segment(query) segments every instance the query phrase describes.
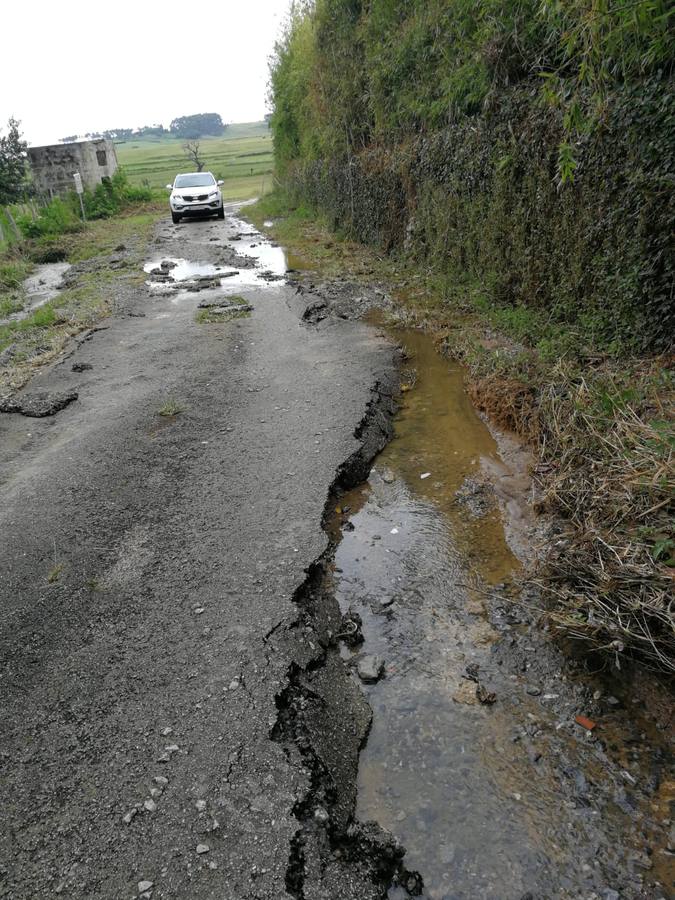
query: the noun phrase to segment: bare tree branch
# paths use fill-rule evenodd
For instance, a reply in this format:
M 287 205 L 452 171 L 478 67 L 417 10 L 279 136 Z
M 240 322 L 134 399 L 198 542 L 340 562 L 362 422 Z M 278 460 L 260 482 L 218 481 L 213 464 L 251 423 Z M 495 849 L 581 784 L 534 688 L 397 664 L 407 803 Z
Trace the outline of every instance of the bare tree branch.
M 194 165 L 197 171 L 200 172 L 204 169 L 205 161 L 200 154 L 200 141 L 188 141 L 181 146 L 186 156 Z

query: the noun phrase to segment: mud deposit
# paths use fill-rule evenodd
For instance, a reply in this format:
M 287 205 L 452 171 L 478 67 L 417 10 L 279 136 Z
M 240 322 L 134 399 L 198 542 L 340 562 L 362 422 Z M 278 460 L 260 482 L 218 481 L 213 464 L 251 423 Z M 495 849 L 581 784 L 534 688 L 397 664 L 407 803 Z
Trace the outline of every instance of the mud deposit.
M 379 456 L 366 484 L 341 496 L 330 527 L 337 545 L 328 583 L 344 614 L 360 616 L 365 643 L 343 648 L 343 658 L 360 674 L 373 714 L 371 730 L 359 763 L 357 818 L 376 821 L 406 846 L 406 869 L 420 871 L 428 900 L 472 900 L 476 898 L 656 898 L 673 896 L 673 856 L 665 849 L 673 787 L 667 709 L 645 714 L 634 691 L 614 696 L 619 687 L 582 674 L 543 635 L 527 605 L 533 598 L 519 593 L 513 581 L 520 568 L 505 539 L 499 490 L 494 490 L 488 476 L 505 469 L 494 440 L 464 394 L 462 369 L 440 358 L 427 335 L 397 331 L 394 335 L 410 353 L 408 383 L 395 425 L 395 438 Z M 590 732 L 574 720 L 580 714 L 597 723 Z M 390 899 L 408 896 L 402 887 L 391 887 Z

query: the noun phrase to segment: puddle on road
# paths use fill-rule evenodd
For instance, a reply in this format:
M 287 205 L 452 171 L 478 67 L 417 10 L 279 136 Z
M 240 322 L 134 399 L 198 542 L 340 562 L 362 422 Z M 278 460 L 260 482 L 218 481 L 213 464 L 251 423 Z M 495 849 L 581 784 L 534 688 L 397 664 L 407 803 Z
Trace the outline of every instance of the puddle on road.
M 214 277 L 230 269 L 232 267 L 220 266 L 212 263 L 200 261 L 194 261 L 173 257 L 161 256 L 145 264 L 144 271 L 149 274 L 155 269 L 159 267 L 164 260 L 173 263 L 174 267 L 167 270 L 167 274 L 171 275 L 174 281 L 180 282 L 191 281 L 200 277 Z
M 243 287 L 263 287 L 284 282 L 289 266 L 287 255 L 283 249 L 272 244 L 261 234 L 244 221 L 228 216 L 229 235 L 222 235 L 223 246 L 250 262 L 245 265 L 231 265 L 166 256 L 158 257 L 146 263 L 143 269 L 150 277 L 147 283 L 152 293 L 171 296 L 175 304 L 192 295 L 188 288 L 206 279 L 213 279 L 214 284 L 203 288 L 199 292 L 202 299 L 209 296 L 226 296 Z M 160 268 L 163 261 L 174 263 L 173 267 L 164 271 L 162 279 L 153 278 L 153 270 Z
M 606 883 L 599 859 L 615 870 L 627 845 L 633 821 L 610 797 L 601 811 L 561 790 L 558 765 L 564 765 L 584 780 L 575 737 L 557 733 L 558 722 L 542 700 L 528 695 L 523 678 L 503 672 L 495 657 L 496 642 L 504 637 L 489 624 L 482 598 L 489 587 L 509 581 L 519 566 L 506 543 L 499 509 L 461 503 L 456 493 L 481 479 L 482 471 L 501 465 L 495 443 L 464 392 L 462 369 L 441 358 L 429 337 L 412 330 L 393 334 L 411 352 L 418 383 L 403 399 L 392 442 L 378 458 L 368 483 L 342 497 L 330 529 L 338 541 L 331 581 L 343 613 L 350 607 L 362 617 L 365 643 L 355 651 L 343 650 L 345 660 L 355 662 L 360 653 L 375 654 L 386 660 L 386 677 L 375 685 L 363 685 L 374 713 L 371 731 L 360 761 L 357 817 L 375 821 L 394 834 L 407 849 L 406 867 L 421 871 L 429 900 L 518 900 L 529 892 L 538 897 L 582 897 L 623 886 Z M 463 677 L 467 666 L 476 666 L 498 702 L 490 707 L 453 700 L 470 696 L 475 685 Z M 602 771 L 594 773 L 594 783 L 602 782 Z M 540 749 L 545 758 L 541 764 L 535 757 Z M 392 888 L 391 900 L 402 895 Z
M 257 231 L 248 223 L 230 216 L 230 223 L 238 230 L 242 240 L 236 243 L 236 251 L 242 255 L 255 259 L 262 272 L 266 271 L 277 277 L 285 276 L 287 271 L 290 266 L 287 253 L 283 248 L 270 242 L 265 236 Z

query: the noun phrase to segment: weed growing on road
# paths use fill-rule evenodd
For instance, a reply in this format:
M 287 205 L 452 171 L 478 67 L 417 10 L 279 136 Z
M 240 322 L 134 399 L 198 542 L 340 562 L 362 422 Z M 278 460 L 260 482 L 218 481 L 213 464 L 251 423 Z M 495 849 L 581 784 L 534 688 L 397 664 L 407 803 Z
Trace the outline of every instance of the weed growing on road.
M 55 565 L 52 569 L 48 574 L 47 579 L 48 583 L 52 584 L 58 581 L 63 570 L 63 563 L 58 563 L 60 564 Z
M 172 417 L 178 415 L 183 411 L 183 407 L 174 399 L 168 399 L 158 411 L 158 415 L 165 417 Z
M 195 321 L 199 324 L 220 323 L 237 319 L 248 318 L 251 313 L 247 310 L 239 310 L 231 308 L 209 308 L 198 310 L 195 316 Z M 237 302 L 246 303 L 243 298 L 227 298 L 231 300 L 236 299 Z

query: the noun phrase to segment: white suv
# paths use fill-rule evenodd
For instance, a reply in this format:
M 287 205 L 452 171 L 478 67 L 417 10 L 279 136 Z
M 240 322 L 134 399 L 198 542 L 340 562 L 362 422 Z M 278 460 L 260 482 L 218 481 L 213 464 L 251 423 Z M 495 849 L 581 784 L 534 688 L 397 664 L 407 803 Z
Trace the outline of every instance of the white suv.
M 222 180 L 216 181 L 211 172 L 193 172 L 195 173 L 177 174 L 173 185 L 167 185 L 167 189 L 171 191 L 170 200 L 170 207 L 173 224 L 179 223 L 182 217 L 191 215 L 204 216 L 216 213 L 219 218 L 224 219 L 224 210 L 222 196 L 218 186 L 223 184 Z

